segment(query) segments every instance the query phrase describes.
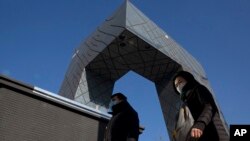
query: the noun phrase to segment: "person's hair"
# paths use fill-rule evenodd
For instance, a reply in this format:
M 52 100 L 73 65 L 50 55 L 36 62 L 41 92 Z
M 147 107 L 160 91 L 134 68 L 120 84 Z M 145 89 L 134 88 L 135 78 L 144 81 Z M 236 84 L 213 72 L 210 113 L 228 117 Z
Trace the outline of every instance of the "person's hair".
M 111 96 L 111 100 L 113 97 L 117 97 L 121 100 L 125 100 L 126 102 L 127 98 L 124 94 L 123 94 L 119 92 L 114 94 Z

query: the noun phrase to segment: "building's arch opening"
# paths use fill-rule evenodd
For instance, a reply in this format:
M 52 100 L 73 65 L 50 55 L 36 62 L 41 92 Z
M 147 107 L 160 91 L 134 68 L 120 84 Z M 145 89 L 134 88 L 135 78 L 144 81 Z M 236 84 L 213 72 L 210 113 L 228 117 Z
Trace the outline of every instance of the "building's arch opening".
M 136 73 L 132 71 L 129 71 L 129 72 L 115 82 L 113 93 L 120 92 L 124 93 L 127 97 L 129 102 L 134 108 L 138 113 L 140 120 L 140 125 L 146 126 L 144 131 L 143 134 L 140 135 L 139 139 L 143 141 L 165 141 L 169 139 L 167 130 L 160 104 L 160 103 L 155 86 L 154 82 L 151 81 Z

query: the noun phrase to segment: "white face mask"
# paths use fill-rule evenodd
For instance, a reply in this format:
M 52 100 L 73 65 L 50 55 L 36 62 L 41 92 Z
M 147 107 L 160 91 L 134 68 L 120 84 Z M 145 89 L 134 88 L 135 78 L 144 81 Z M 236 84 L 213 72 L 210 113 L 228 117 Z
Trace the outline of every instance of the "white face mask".
M 120 102 L 117 101 L 115 100 L 110 102 L 110 107 L 112 107 Z
M 184 86 L 186 85 L 186 82 L 183 82 L 179 84 L 176 88 L 177 91 L 181 94 Z
M 116 100 L 111 100 L 109 104 L 109 106 L 108 113 L 112 113 L 113 112 L 113 108 L 112 110 L 113 106 L 114 106 L 118 104 L 120 102 Z
M 113 101 L 111 100 L 109 104 L 109 107 L 108 112 L 112 113 L 110 112 L 112 112 L 112 107 L 118 104 L 119 102 L 115 100 Z

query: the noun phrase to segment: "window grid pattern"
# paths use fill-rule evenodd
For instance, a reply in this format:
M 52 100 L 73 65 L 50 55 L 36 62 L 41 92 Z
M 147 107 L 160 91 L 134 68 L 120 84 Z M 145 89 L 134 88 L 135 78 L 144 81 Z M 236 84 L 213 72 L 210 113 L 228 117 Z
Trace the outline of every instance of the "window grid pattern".
M 154 82 L 155 83 L 162 108 L 163 113 L 169 133 L 172 132 L 175 119 L 175 115 L 178 110 L 178 104 L 180 104 L 180 99 L 176 97 L 172 87 L 171 79 L 178 70 L 186 70 L 190 72 L 203 84 L 211 90 L 211 89 L 202 66 L 184 49 L 139 10 L 128 1 L 126 1 L 123 5 L 92 34 L 86 39 L 76 51 L 72 58 L 72 61 L 67 72 L 59 93 L 62 95 L 75 100 L 81 103 L 95 108 L 101 110 L 106 110 L 108 106 L 109 101 L 115 82 L 129 71 L 131 70 Z

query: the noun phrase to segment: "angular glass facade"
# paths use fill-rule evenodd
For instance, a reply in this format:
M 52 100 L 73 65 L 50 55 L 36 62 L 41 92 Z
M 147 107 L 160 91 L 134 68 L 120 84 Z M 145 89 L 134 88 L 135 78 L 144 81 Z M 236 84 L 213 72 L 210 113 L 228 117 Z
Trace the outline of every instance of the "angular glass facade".
M 67 72 L 59 93 L 61 95 L 102 111 L 106 111 L 109 103 L 109 99 L 113 90 L 115 82 L 129 71 L 131 70 L 148 79 L 155 83 L 163 114 L 169 134 L 171 136 L 175 123 L 175 116 L 181 101 L 174 92 L 171 80 L 178 70 L 185 70 L 191 72 L 199 82 L 205 85 L 212 91 L 203 69 L 199 62 L 154 23 L 139 10 L 128 1 L 126 1 L 119 9 L 100 26 L 87 38 L 75 52 Z M 224 130 L 228 130 L 225 122 Z M 221 117 L 224 122 L 222 115 Z

